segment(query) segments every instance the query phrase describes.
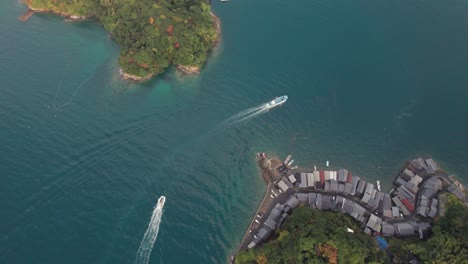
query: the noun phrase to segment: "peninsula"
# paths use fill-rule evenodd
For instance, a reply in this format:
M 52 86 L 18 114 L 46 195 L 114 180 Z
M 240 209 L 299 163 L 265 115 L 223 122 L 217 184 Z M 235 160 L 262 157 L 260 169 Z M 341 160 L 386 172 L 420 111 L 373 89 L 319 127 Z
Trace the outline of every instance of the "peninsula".
M 305 170 L 297 166 L 291 167 L 292 161 L 289 155 L 283 163 L 280 159 L 270 158 L 264 153 L 259 153 L 256 158 L 263 177 L 268 184 L 265 196 L 253 218 L 237 250 L 236 263 L 284 263 L 300 263 L 321 262 L 336 263 L 347 262 L 354 263 L 373 262 L 380 263 L 390 259 L 397 262 L 407 262 L 413 259 L 438 258 L 457 262 L 465 257 L 467 253 L 464 244 L 468 234 L 464 227 L 464 220 L 468 215 L 466 191 L 463 185 L 445 172 L 430 158 L 419 158 L 409 161 L 395 178 L 392 190 L 388 193 L 381 191 L 379 181 L 376 185 L 344 169 L 335 170 L 331 169 L 321 170 L 314 166 L 314 170 Z M 376 252 L 378 245 L 382 250 L 381 254 Z M 428 241 L 422 243 L 412 237 Z
M 145 80 L 163 72 L 172 65 L 186 74 L 197 74 L 207 58 L 208 52 L 219 41 L 220 29 L 220 21 L 210 10 L 209 0 L 188 0 L 184 1 L 178 0 L 107 0 L 103 1 L 95 0 L 64 0 L 60 1 L 48 0 L 24 0 L 30 10 L 19 19 L 24 21 L 31 16 L 33 12 L 49 12 L 65 17 L 70 20 L 81 20 L 93 18 L 101 23 L 121 48 L 119 60 L 122 76 L 127 79 L 138 80 Z

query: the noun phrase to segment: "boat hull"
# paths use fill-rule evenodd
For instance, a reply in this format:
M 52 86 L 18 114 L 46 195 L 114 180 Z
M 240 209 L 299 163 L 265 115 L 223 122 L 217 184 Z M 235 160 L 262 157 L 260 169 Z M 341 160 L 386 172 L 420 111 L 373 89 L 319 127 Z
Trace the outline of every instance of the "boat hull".
M 271 108 L 284 104 L 287 100 L 288 98 L 285 94 L 284 96 L 278 97 L 268 103 L 268 107 Z

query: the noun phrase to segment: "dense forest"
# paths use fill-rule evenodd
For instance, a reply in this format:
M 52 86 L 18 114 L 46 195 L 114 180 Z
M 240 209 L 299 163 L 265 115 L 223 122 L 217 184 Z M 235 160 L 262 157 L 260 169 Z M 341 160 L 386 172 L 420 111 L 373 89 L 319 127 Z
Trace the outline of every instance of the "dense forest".
M 240 252 L 236 257 L 236 264 L 247 263 L 384 263 L 386 259 L 385 253 L 378 250 L 374 238 L 364 234 L 356 223 L 352 218 L 341 213 L 316 210 L 315 211 L 305 206 L 295 209 L 291 216 L 280 229 L 276 231 L 277 238 L 263 245 L 252 250 L 244 251 Z M 347 232 L 347 228 L 353 229 L 354 233 Z
M 407 263 L 416 258 L 422 263 L 468 263 L 468 252 L 466 246 L 468 239 L 468 230 L 465 226 L 465 222 L 468 217 L 468 208 L 461 203 L 455 196 L 449 194 L 446 206 L 446 215 L 435 220 L 432 236 L 426 241 L 422 241 L 417 238 L 398 239 L 394 238 L 389 238 L 389 246 L 386 252 L 379 251 L 373 237 L 364 234 L 351 217 L 337 212 L 330 212 L 315 210 L 305 207 L 297 208 L 283 226 L 275 231 L 277 238 L 261 246 L 248 251 L 241 251 L 236 257 L 236 264 L 251 263 L 364 263 Z M 346 233 L 346 227 L 353 229 L 355 233 Z
M 126 73 L 138 76 L 145 76 L 151 74 L 159 74 L 172 64 L 177 65 L 200 67 L 207 58 L 207 54 L 214 44 L 217 36 L 216 29 L 213 24 L 214 19 L 211 15 L 208 0 L 27 0 L 28 5 L 34 9 L 43 9 L 66 15 L 89 16 L 96 18 L 113 37 L 121 48 L 119 63 L 124 71 Z

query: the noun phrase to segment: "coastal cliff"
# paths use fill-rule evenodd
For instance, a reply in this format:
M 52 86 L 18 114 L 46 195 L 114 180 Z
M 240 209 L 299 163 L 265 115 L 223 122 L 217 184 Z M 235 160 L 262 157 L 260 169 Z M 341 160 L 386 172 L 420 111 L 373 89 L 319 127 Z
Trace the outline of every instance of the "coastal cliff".
M 73 21 L 77 21 L 89 19 L 94 19 L 101 23 L 121 48 L 120 55 L 118 60 L 120 67 L 119 73 L 122 78 L 137 81 L 147 80 L 163 72 L 170 66 L 174 66 L 184 74 L 198 74 L 206 60 L 211 49 L 219 43 L 221 30 L 220 25 L 220 19 L 212 13 L 207 0 L 194 0 L 189 2 L 161 0 L 155 1 L 149 0 L 131 1 L 117 0 L 110 2 L 98 2 L 91 0 L 64 0 L 59 3 L 51 0 L 23 0 L 26 5 L 35 12 L 52 13 Z

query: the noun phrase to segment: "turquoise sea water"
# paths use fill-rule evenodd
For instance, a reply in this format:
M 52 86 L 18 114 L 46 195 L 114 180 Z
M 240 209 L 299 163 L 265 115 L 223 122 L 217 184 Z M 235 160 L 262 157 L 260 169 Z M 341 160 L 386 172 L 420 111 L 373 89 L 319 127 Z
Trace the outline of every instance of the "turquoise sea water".
M 213 2 L 213 10 L 222 18 L 223 45 L 214 51 L 199 77 L 179 79 L 173 70 L 145 84 L 129 84 L 119 80 L 117 61 L 119 49 L 106 32 L 93 22 L 72 23 L 51 15 L 35 15 L 25 24 L 16 19 L 26 9 L 18 0 L 0 2 L 0 263 L 133 263 L 158 197 L 165 194 L 167 200 L 159 234 L 149 263 L 223 263 L 240 240 L 263 194 L 264 187 L 254 163 L 255 152 L 262 151 L 283 157 L 292 152 L 297 164 L 305 167 L 322 166 L 328 158 L 333 168 L 346 167 L 355 174 L 373 180 L 381 179 L 386 190 L 405 160 L 421 154 L 434 157 L 448 172 L 468 182 L 468 103 L 468 35 L 466 30 L 468 7 L 467 1 L 312 1 L 308 0 L 286 1 L 273 0 Z M 230 127 L 220 126 L 221 122 L 232 115 L 283 94 L 290 96 L 287 103 L 256 118 Z

